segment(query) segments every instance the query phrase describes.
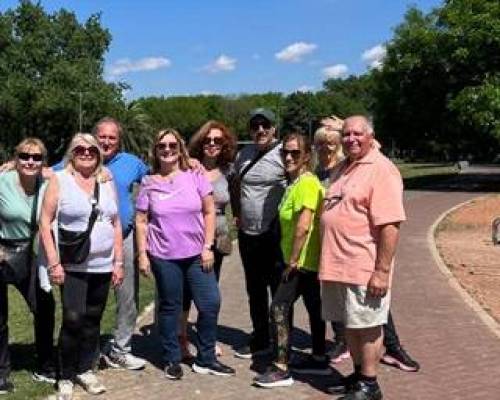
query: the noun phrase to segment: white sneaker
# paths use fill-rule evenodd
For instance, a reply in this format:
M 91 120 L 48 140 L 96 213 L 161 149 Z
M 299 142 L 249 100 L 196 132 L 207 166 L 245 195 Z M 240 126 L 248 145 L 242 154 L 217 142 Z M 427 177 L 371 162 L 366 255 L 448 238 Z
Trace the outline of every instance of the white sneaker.
M 129 353 L 122 354 L 111 352 L 102 356 L 109 367 L 114 368 L 132 370 L 139 370 L 144 368 L 146 364 L 146 361 Z
M 106 390 L 105 386 L 101 383 L 99 381 L 97 377 L 92 370 L 90 370 L 82 374 L 77 375 L 75 379 L 76 383 L 77 383 L 86 391 L 91 394 L 95 395 L 100 394 L 105 392 Z
M 59 380 L 57 384 L 58 388 L 58 391 L 56 395 L 56 399 L 59 400 L 72 400 L 73 396 L 73 383 L 69 380 Z

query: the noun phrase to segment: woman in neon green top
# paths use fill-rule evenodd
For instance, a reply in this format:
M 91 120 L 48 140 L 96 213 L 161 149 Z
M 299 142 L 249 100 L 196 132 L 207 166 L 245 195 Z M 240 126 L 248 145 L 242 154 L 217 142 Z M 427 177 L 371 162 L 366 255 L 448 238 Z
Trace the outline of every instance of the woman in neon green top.
M 323 197 L 323 188 L 317 177 L 310 172 L 311 152 L 311 145 L 305 136 L 296 133 L 285 136 L 281 153 L 289 183 L 279 207 L 279 215 L 281 231 L 281 248 L 286 266 L 281 282 L 274 297 L 271 307 L 272 330 L 275 336 L 276 352 L 277 356 L 265 373 L 255 377 L 256 386 L 267 387 L 289 386 L 294 383 L 290 373 L 290 368 L 296 372 L 320 375 L 327 375 L 331 373 L 325 351 L 325 324 L 321 317 L 321 309 L 320 288 L 317 276 L 319 256 L 319 210 Z M 312 356 L 292 366 L 288 366 L 289 350 L 290 315 L 295 302 L 300 295 L 303 299 L 309 316 L 313 346 Z

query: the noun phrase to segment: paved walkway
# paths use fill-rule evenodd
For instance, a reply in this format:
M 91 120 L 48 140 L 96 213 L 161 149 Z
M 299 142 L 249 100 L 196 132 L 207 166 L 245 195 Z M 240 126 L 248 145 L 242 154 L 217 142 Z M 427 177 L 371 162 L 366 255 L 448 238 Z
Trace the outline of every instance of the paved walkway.
M 449 284 L 434 262 L 427 241 L 428 229 L 440 214 L 451 207 L 474 196 L 470 193 L 420 192 L 407 192 L 406 199 L 408 222 L 404 224 L 397 260 L 393 298 L 393 313 L 402 343 L 423 366 L 419 373 L 405 373 L 393 368 L 381 365 L 379 378 L 387 400 L 482 399 L 500 399 L 500 340 L 494 336 Z M 223 344 L 224 355 L 221 360 L 237 369 L 236 377 L 223 378 L 196 375 L 185 367 L 185 378 L 179 382 L 166 381 L 162 376 L 158 340 L 150 325 L 151 315 L 135 338 L 138 352 L 152 363 L 143 372 L 102 371 L 101 375 L 108 387 L 108 393 L 98 398 L 105 399 L 200 399 L 204 400 L 221 399 L 322 399 L 333 398 L 323 392 L 326 385 L 334 381 L 337 371 L 330 378 L 318 380 L 300 380 L 290 388 L 267 390 L 254 388 L 250 384 L 256 369 L 263 366 L 232 357 L 231 346 L 244 341 L 250 327 L 242 272 L 237 253 L 224 262 L 221 284 L 223 303 L 220 318 L 220 340 Z M 297 305 L 296 324 L 299 328 L 296 340 L 300 348 L 308 343 L 307 327 L 304 309 L 300 301 Z M 338 368 L 341 373 L 349 372 L 350 364 L 346 362 Z M 81 394 L 78 398 L 89 399 L 96 397 Z

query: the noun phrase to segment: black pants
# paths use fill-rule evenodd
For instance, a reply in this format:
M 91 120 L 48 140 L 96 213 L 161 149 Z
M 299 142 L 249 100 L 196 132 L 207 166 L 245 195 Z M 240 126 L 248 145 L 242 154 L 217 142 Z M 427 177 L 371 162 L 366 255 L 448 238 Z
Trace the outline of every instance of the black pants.
M 269 346 L 270 333 L 269 332 L 269 289 L 273 297 L 277 289 L 281 278 L 282 266 L 281 256 L 279 252 L 280 247 L 279 240 L 274 233 L 270 231 L 257 235 L 249 235 L 239 230 L 238 236 L 239 240 L 239 249 L 243 265 L 246 283 L 246 288 L 249 302 L 250 314 L 253 327 L 251 346 L 256 349 L 261 349 Z
M 37 278 L 36 280 L 36 289 L 35 293 L 37 306 L 34 315 L 35 344 L 37 356 L 37 365 L 38 369 L 53 368 L 54 361 L 53 356 L 54 351 L 53 336 L 55 321 L 55 302 L 52 292 L 45 292 L 39 286 Z M 8 347 L 8 285 L 4 282 L 0 280 L 0 377 L 6 378 L 10 372 L 10 355 Z M 19 284 L 14 285 L 27 302 L 29 287 L 29 278 Z
M 282 279 L 271 305 L 271 311 L 272 331 L 275 336 L 275 342 L 277 346 L 277 356 L 276 361 L 281 364 L 288 364 L 290 341 L 290 317 L 294 304 L 301 295 L 309 316 L 310 329 L 312 338 L 312 354 L 322 356 L 325 354 L 325 323 L 322 319 L 321 314 L 321 307 L 320 284 L 318 278 L 317 272 L 302 270 L 298 270 L 286 280 Z
M 100 335 L 100 323 L 107 299 L 109 290 L 111 273 L 88 273 L 66 272 L 64 285 L 61 289 L 63 320 L 59 339 L 60 374 L 62 379 L 72 380 L 77 375 L 92 369 L 95 355 L 95 351 L 98 346 Z
M 393 319 L 391 311 L 389 311 L 388 319 L 387 324 L 383 324 L 383 329 L 384 337 L 383 342 L 386 349 L 393 349 L 400 346 L 400 342 Z M 332 329 L 335 334 L 335 340 L 345 342 L 345 332 L 343 324 L 339 322 L 332 321 Z

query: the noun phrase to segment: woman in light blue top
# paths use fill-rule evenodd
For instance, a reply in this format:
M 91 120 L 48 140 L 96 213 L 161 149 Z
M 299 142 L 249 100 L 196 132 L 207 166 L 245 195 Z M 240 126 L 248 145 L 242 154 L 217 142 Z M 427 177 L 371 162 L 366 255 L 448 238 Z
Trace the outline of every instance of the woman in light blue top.
M 47 151 L 42 141 L 36 138 L 26 138 L 18 144 L 15 150 L 14 169 L 0 175 L 0 240 L 1 244 L 19 240 L 29 240 L 32 235 L 31 228 L 31 218 L 35 200 L 38 195 L 42 177 L 41 172 L 46 160 Z M 36 275 L 30 265 L 18 265 L 16 277 L 14 284 L 35 312 L 35 341 L 37 353 L 37 369 L 32 377 L 40 381 L 55 382 L 55 369 L 53 357 L 53 345 L 54 313 L 55 305 L 52 293 L 43 291 L 37 283 Z M 9 382 L 8 377 L 10 370 L 10 360 L 8 348 L 8 314 L 7 281 L 12 283 L 12 279 L 8 279 L 6 275 L 8 268 L 2 264 L 2 254 L 0 254 L 0 393 L 8 392 L 13 390 L 13 384 Z M 26 271 L 28 275 L 21 274 L 22 270 Z

